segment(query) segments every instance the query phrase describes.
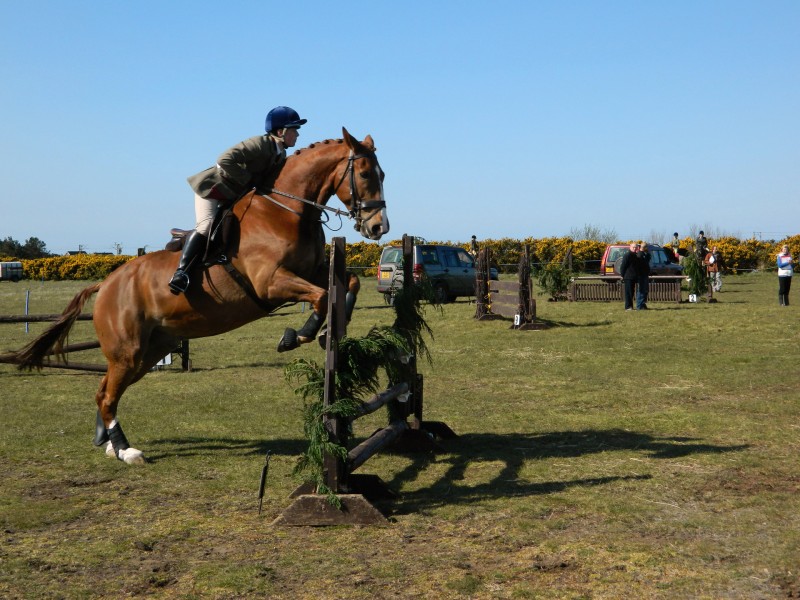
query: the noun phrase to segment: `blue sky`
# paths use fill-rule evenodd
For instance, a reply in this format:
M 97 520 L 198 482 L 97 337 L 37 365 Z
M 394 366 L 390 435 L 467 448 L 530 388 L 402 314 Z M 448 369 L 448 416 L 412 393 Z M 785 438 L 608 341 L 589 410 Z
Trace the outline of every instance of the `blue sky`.
M 3 184 L 0 238 L 38 237 L 57 253 L 82 246 L 89 251 L 156 249 L 167 241 L 169 227 L 193 227 L 193 197 L 185 178 L 213 164 L 220 153 L 242 139 L 262 133 L 265 113 L 275 105 L 290 105 L 308 119 L 297 146 L 341 135 L 342 125 L 359 139 L 372 134 L 386 178 L 392 240 L 405 232 L 436 240 L 565 235 L 588 224 L 626 239 L 690 233 L 697 229 L 740 236 L 780 237 L 800 231 L 800 1 L 718 1 L 453 1 L 249 2 L 0 0 L 0 111 L 0 174 Z M 347 223 L 342 231 L 351 242 L 357 235 Z

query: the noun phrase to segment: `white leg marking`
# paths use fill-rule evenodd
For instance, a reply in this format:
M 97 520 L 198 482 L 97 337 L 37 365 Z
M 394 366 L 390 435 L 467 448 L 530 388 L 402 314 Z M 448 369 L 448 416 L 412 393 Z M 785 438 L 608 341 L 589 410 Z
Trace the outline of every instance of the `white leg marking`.
M 136 464 L 141 465 L 145 464 L 143 452 L 137 449 L 133 448 L 129 448 L 125 450 L 119 452 L 119 458 L 127 464 L 131 464 L 132 465 Z

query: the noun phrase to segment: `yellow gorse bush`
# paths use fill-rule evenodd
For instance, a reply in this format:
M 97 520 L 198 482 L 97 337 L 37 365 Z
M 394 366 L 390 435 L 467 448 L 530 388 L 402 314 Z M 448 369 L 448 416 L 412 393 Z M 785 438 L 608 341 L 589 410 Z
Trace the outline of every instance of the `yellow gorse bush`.
M 508 270 L 513 271 L 526 245 L 530 248 L 532 262 L 541 265 L 562 263 L 571 251 L 573 271 L 596 270 L 606 247 L 605 243 L 593 240 L 583 240 L 575 241 L 568 237 L 535 238 L 529 237 L 522 239 L 507 238 L 479 240 L 479 247 L 491 249 L 493 262 L 497 265 L 509 265 Z M 136 257 L 123 255 L 76 255 L 22 260 L 24 278 L 38 280 L 102 280 L 117 268 Z M 783 245 L 787 244 L 793 256 L 800 257 L 800 235 L 795 235 L 776 242 L 751 239 L 745 240 L 729 237 L 708 240 L 709 247 L 716 245 L 722 256 L 724 268 L 731 271 L 774 269 L 777 255 Z M 365 277 L 372 277 L 376 275 L 382 250 L 386 245 L 401 245 L 401 240 L 394 240 L 384 245 L 362 241 L 347 243 L 347 264 Z M 431 244 L 448 244 L 470 250 L 470 242 L 430 241 Z M 680 240 L 680 247 L 690 251 L 694 250 L 694 239 L 688 237 Z M 17 260 L 12 257 L 0 257 L 4 261 Z M 633 239 L 616 243 L 630 243 Z
M 28 279 L 41 280 L 100 280 L 106 278 L 113 270 L 136 257 L 121 255 L 78 255 L 74 256 L 62 256 L 36 259 L 22 260 L 24 277 Z

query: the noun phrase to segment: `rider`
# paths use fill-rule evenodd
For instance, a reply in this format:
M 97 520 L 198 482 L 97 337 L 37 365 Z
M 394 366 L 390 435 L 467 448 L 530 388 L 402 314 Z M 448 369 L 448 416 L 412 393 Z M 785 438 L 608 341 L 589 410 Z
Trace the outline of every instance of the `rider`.
M 170 291 L 176 295 L 187 291 L 189 284 L 188 271 L 195 259 L 205 250 L 212 223 L 219 208 L 234 202 L 248 191 L 276 177 L 286 161 L 286 149 L 294 146 L 299 135 L 298 129 L 308 121 L 288 106 L 279 106 L 269 111 L 266 117 L 265 128 L 266 134 L 253 137 L 239 143 L 220 155 L 215 166 L 188 178 L 189 184 L 195 193 L 196 228 L 186 240 L 178 267 L 169 283 Z

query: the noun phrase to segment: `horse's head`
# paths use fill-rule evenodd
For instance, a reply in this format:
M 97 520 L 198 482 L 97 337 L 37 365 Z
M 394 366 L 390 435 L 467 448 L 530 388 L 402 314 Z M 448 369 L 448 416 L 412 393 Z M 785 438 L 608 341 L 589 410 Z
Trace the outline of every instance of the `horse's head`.
M 340 175 L 336 175 L 338 184 L 335 189 L 336 194 L 347 207 L 356 222 L 354 227 L 364 237 L 373 240 L 377 240 L 390 230 L 383 188 L 384 174 L 377 160 L 373 139 L 368 134 L 362 143 L 357 140 L 343 127 L 344 140 L 349 150 L 349 155 Z

